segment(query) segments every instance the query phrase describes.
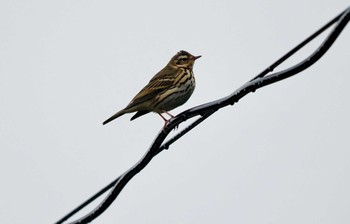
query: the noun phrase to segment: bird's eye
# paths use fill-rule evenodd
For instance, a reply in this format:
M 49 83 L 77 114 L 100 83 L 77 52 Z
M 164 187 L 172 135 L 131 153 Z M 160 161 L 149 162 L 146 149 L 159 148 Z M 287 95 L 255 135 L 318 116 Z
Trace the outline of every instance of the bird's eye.
M 189 59 L 190 58 L 186 57 L 182 56 L 183 57 L 179 57 L 176 61 L 176 64 L 180 64 L 187 63 Z

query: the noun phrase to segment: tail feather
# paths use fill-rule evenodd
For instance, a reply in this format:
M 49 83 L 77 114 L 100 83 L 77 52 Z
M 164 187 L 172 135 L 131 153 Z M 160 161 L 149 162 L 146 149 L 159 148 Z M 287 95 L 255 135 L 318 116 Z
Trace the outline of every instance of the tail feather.
M 130 120 L 132 121 L 133 120 L 150 112 L 151 111 L 146 111 L 143 110 L 139 111 L 134 115 L 133 116 Z
M 103 126 L 104 125 L 117 118 L 125 114 L 127 112 L 124 110 L 122 110 L 118 112 L 109 118 L 105 121 L 103 122 Z

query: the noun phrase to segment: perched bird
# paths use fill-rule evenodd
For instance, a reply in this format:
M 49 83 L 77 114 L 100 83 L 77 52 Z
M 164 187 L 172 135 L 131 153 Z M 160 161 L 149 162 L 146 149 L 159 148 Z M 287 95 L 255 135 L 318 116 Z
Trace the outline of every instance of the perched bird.
M 138 112 L 130 119 L 133 120 L 150 112 L 155 112 L 159 114 L 167 125 L 168 120 L 163 117 L 161 113 L 167 113 L 172 118 L 173 116 L 167 111 L 169 111 L 185 103 L 191 96 L 195 88 L 195 78 L 192 70 L 195 60 L 202 56 L 194 56 L 185 51 L 181 51 L 172 57 L 168 64 L 152 78 L 149 82 L 131 101 L 125 108 L 121 110 L 105 121 L 104 120 L 103 125 L 127 113 Z

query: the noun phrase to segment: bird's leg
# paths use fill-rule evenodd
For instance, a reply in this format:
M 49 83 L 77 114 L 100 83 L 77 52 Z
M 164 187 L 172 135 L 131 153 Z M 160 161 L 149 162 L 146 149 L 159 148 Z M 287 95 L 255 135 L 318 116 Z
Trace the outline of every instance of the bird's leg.
M 172 118 L 174 118 L 174 116 L 167 111 L 163 111 Z
M 176 116 L 174 116 L 167 111 L 164 112 L 172 118 L 168 120 L 170 120 L 175 117 Z M 178 129 L 178 125 L 174 127 L 174 130 L 177 130 Z
M 175 117 L 166 111 L 164 112 L 169 115 L 170 117 L 171 115 L 171 119 L 167 120 L 166 117 L 165 119 L 163 115 L 160 114 L 162 113 L 158 113 L 165 122 L 163 128 L 165 128 L 165 127 L 169 122 L 172 118 L 173 118 Z M 178 128 L 178 124 L 176 127 L 173 128 L 176 129 Z
M 158 113 L 164 121 L 165 123 L 163 129 L 169 122 L 169 120 L 168 120 L 161 115 L 161 113 Z
M 168 124 L 171 119 L 175 117 L 176 116 L 174 116 L 167 111 L 164 111 L 164 113 L 165 113 L 171 117 L 169 120 L 167 120 L 160 114 L 159 114 L 165 121 L 164 127 Z M 178 129 L 178 125 L 174 127 L 174 130 Z

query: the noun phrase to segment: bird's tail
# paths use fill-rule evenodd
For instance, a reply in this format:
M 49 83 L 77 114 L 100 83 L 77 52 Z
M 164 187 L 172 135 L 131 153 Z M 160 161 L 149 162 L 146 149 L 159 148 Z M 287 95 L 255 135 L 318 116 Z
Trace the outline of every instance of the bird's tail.
M 104 125 L 117 118 L 125 114 L 126 113 L 128 112 L 124 110 L 126 109 L 124 109 L 120 111 L 115 114 L 109 118 L 105 121 L 103 122 L 103 126 Z

